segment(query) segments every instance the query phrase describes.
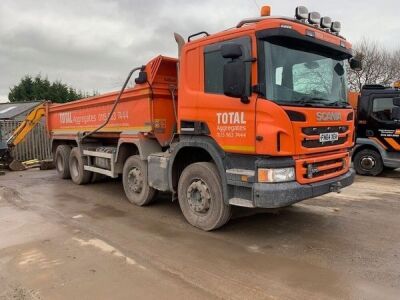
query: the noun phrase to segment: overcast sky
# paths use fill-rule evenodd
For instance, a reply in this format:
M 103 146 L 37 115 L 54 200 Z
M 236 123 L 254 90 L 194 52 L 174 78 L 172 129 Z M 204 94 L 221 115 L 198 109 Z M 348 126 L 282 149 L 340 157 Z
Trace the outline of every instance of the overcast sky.
M 25 74 L 48 76 L 50 80 L 60 80 L 78 89 L 89 92 L 95 90 L 101 92 L 119 89 L 131 68 L 143 64 L 158 54 L 176 56 L 176 45 L 172 35 L 175 30 L 186 38 L 189 34 L 204 30 L 213 33 L 233 26 L 241 19 L 260 15 L 258 6 L 264 4 L 272 5 L 272 15 L 293 16 L 295 6 L 302 5 L 342 22 L 342 34 L 353 43 L 364 36 L 377 40 L 390 48 L 400 47 L 400 2 L 396 0 L 363 0 L 307 1 L 273 0 L 266 2 L 259 0 L 222 0 L 216 1 L 164 0 L 113 0 L 50 0 L 46 1 L 16 0 L 0 0 L 0 101 L 6 99 L 10 88 Z

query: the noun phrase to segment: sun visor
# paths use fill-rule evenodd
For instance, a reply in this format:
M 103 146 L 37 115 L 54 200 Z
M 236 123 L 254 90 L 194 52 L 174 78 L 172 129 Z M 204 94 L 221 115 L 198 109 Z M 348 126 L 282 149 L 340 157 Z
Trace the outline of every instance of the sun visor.
M 303 35 L 296 31 L 292 29 L 286 28 L 274 28 L 272 29 L 268 29 L 256 32 L 256 37 L 259 39 L 264 40 L 291 48 L 300 50 L 305 51 L 317 53 L 324 53 L 330 56 L 342 59 L 347 59 L 352 57 L 352 50 L 344 47 L 327 42 L 323 40 L 318 39 L 313 36 Z

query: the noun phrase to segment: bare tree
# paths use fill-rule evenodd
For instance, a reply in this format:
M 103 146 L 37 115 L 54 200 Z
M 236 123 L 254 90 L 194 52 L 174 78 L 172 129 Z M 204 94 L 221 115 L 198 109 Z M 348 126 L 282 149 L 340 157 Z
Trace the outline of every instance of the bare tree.
M 355 91 L 360 91 L 364 84 L 379 84 L 387 86 L 400 79 L 400 49 L 394 50 L 390 50 L 385 48 L 377 42 L 363 38 L 362 40 L 354 45 L 353 50 L 355 54 L 355 57 L 362 60 L 363 68 L 361 71 L 357 71 L 351 70 L 348 66 L 347 70 L 349 79 L 349 89 Z

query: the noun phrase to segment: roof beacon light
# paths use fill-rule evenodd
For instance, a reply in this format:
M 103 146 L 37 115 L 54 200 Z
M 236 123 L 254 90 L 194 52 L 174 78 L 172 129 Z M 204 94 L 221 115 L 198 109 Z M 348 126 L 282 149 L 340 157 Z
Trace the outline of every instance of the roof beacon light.
M 266 17 L 271 15 L 271 6 L 267 5 L 265 5 L 261 7 L 261 17 Z
M 308 17 L 308 9 L 304 6 L 300 6 L 296 7 L 295 11 L 295 15 L 296 19 L 301 20 L 306 20 Z
M 321 16 L 320 15 L 318 12 L 310 12 L 308 15 L 308 21 L 311 25 L 312 24 L 316 25 L 320 23 Z
M 332 24 L 332 21 L 330 17 L 322 17 L 320 21 L 320 24 L 321 28 L 330 29 Z
M 338 33 L 340 32 L 341 28 L 341 23 L 337 21 L 333 21 L 335 22 L 332 22 L 331 27 L 331 32 Z

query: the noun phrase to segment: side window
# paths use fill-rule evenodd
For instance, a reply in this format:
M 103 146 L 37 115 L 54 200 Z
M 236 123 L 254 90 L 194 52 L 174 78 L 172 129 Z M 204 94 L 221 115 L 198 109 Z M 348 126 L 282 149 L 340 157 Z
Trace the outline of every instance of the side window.
M 393 102 L 393 98 L 375 98 L 373 101 L 372 114 L 374 117 L 382 121 L 394 121 L 395 117 L 392 112 L 394 107 Z
M 223 94 L 223 68 L 225 64 L 229 61 L 229 59 L 223 58 L 219 49 L 218 51 L 209 52 L 204 54 L 204 59 L 205 67 L 204 65 L 205 81 L 205 93 Z
M 236 39 L 230 40 L 206 46 L 204 50 L 204 93 L 223 94 L 223 72 L 224 66 L 230 59 L 223 58 L 220 50 L 221 46 L 225 43 L 232 43 L 232 42 L 240 44 L 242 47 L 243 55 L 240 59 L 246 59 L 251 57 L 251 41 L 250 37 L 244 37 Z M 248 94 L 250 94 L 251 80 L 250 76 L 251 72 L 251 63 L 246 63 L 246 74 L 248 90 Z

